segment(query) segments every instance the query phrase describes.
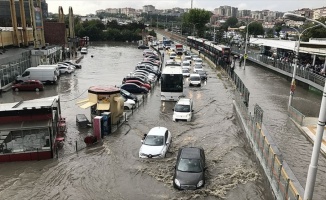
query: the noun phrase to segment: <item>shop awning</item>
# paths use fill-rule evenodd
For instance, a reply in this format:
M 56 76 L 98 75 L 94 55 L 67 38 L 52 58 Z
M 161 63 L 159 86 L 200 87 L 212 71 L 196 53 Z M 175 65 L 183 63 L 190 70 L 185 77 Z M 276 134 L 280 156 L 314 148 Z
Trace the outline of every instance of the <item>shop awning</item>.
M 109 110 L 110 108 L 110 103 L 98 103 L 97 106 L 97 110 Z
M 89 102 L 85 103 L 78 106 L 84 109 L 88 108 L 96 104 L 95 102 Z

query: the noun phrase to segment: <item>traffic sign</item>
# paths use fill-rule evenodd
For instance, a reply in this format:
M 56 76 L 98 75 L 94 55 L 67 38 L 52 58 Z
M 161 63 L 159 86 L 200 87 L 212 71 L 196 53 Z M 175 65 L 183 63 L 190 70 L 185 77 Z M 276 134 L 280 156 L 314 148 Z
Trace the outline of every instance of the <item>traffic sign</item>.
M 244 54 L 244 58 L 247 59 L 248 57 L 248 55 L 246 54 Z

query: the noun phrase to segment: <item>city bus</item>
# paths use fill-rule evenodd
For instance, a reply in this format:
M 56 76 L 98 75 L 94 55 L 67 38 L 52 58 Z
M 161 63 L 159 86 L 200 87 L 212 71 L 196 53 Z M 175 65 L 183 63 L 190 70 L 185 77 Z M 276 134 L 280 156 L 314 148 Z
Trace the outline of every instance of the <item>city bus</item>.
M 165 66 L 162 72 L 161 77 L 161 101 L 178 101 L 178 99 L 184 96 L 183 91 L 183 77 L 182 68 L 179 66 Z

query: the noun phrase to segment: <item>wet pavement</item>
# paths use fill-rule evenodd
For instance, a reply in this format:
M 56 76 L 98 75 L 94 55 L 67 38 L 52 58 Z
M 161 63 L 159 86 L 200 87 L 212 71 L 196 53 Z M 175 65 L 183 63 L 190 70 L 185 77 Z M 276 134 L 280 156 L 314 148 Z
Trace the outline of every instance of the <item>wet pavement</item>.
M 102 143 L 90 148 L 85 148 L 75 153 L 75 141 L 80 142 L 86 135 L 90 133 L 92 129 L 80 129 L 76 127 L 75 118 L 76 114 L 84 114 L 89 117 L 89 109 L 84 110 L 75 105 L 78 100 L 86 98 L 88 87 L 95 85 L 120 85 L 123 77 L 133 70 L 135 66 L 142 58 L 142 50 L 138 50 L 136 44 L 116 43 L 92 43 L 86 56 L 81 62 L 83 69 L 77 70 L 74 74 L 61 77 L 58 85 L 48 85 L 44 92 L 5 92 L 0 99 L 1 103 L 25 100 L 60 94 L 63 117 L 67 118 L 68 129 L 64 148 L 58 159 L 30 162 L 0 163 L 0 191 L 1 199 L 124 199 L 221 199 L 258 199 L 267 200 L 272 199 L 272 195 L 252 152 L 241 129 L 237 124 L 232 106 L 234 88 L 221 73 L 206 66 L 208 73 L 208 81 L 198 88 L 194 87 L 190 88 L 185 80 L 185 95 L 194 100 L 194 116 L 192 122 L 173 122 L 172 118 L 174 102 L 161 103 L 159 83 L 148 95 L 144 102 L 117 131 L 106 137 Z M 173 188 L 172 183 L 173 170 L 178 148 L 184 146 L 202 146 L 205 150 L 208 168 L 205 187 L 195 191 L 178 191 Z M 172 145 L 166 158 L 161 160 L 151 159 L 139 159 L 138 154 L 142 136 L 155 126 L 165 126 L 172 132 Z

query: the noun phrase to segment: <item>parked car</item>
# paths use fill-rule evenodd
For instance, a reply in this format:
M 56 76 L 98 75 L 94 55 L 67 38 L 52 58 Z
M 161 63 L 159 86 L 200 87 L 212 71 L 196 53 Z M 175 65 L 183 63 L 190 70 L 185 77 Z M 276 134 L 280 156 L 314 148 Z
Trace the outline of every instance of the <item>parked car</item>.
M 182 190 L 194 190 L 203 187 L 205 183 L 205 172 L 207 169 L 205 162 L 205 154 L 203 148 L 193 147 L 184 147 L 179 149 L 173 179 L 173 184 L 175 188 Z
M 44 90 L 44 86 L 42 82 L 38 80 L 26 80 L 26 81 L 15 84 L 12 86 L 12 90 L 17 92 L 20 91 L 34 91 L 38 92 L 39 91 Z
M 151 85 L 149 84 L 147 84 L 137 80 L 128 80 L 124 83 L 134 83 L 138 85 L 139 86 L 147 88 L 149 90 L 151 90 Z
M 137 96 L 125 90 L 120 88 L 120 92 L 121 96 L 122 96 L 127 99 L 130 99 L 136 102 L 137 104 L 138 100 Z
M 142 158 L 163 158 L 165 157 L 168 150 L 172 141 L 172 137 L 170 132 L 167 128 L 163 127 L 154 127 L 146 134 L 144 134 L 144 138 L 141 140 L 142 144 L 142 145 L 139 151 L 139 157 Z
M 196 73 L 198 73 L 200 76 L 201 80 L 202 80 L 206 81 L 207 79 L 207 75 L 206 71 L 202 70 L 197 70 Z
M 74 66 L 75 66 L 76 69 L 81 69 L 82 67 L 82 65 L 80 64 L 75 63 L 71 61 L 65 61 L 63 62 Z
M 60 74 L 70 74 L 74 71 L 72 67 L 64 65 L 59 65 L 59 68 Z
M 65 62 L 58 62 L 57 65 L 59 66 L 63 66 L 61 65 L 70 67 L 74 70 L 77 68 L 75 66 Z
M 131 110 L 136 106 L 136 102 L 134 100 L 125 98 L 126 97 L 122 97 L 124 98 L 124 110 Z
M 193 107 L 193 103 L 192 99 L 186 98 L 180 98 L 176 104 L 173 110 L 174 111 L 173 116 L 173 121 L 177 121 L 176 122 L 179 120 L 186 121 L 188 122 L 192 120 Z
M 38 80 L 42 82 L 51 83 L 55 84 L 56 83 L 58 79 L 57 72 L 57 67 L 55 66 L 51 67 L 32 67 L 28 68 L 24 71 L 22 75 L 17 76 L 16 81 L 17 82 L 22 82 L 28 80 Z
M 190 74 L 189 81 L 189 86 L 201 86 L 201 82 L 200 75 L 198 74 Z
M 131 93 L 142 94 L 146 94 L 148 93 L 148 89 L 144 88 L 146 87 L 141 87 L 133 83 L 126 83 L 124 84 L 120 87 L 120 88 L 125 90 Z

